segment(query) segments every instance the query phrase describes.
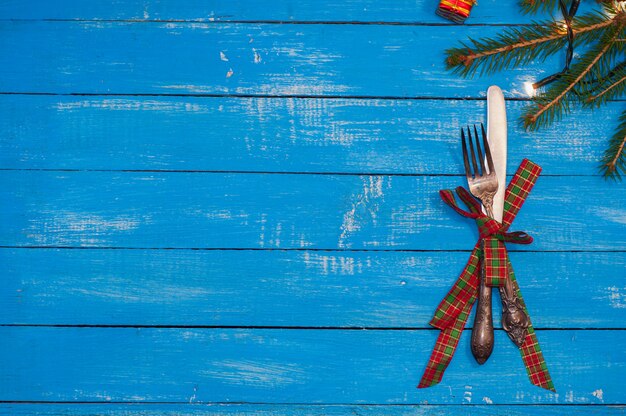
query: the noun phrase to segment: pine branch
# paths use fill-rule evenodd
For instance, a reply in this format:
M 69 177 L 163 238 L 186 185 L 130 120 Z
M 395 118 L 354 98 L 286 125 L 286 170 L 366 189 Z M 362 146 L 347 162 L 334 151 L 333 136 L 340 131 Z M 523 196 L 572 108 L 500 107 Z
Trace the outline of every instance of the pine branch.
M 602 161 L 601 170 L 605 177 L 608 177 L 614 179 L 621 179 L 621 175 L 626 174 L 626 110 L 620 115 L 618 128 L 614 135 L 609 142 L 609 146 L 605 152 Z
M 592 71 L 598 63 L 606 54 L 611 53 L 611 49 L 618 49 L 615 39 L 621 34 L 623 26 L 622 18 L 614 20 L 614 25 L 608 27 L 598 43 L 582 56 L 578 62 L 573 66 L 567 74 L 558 80 L 543 94 L 535 98 L 534 103 L 527 109 L 523 119 L 523 123 L 526 128 L 530 130 L 535 130 L 540 127 L 551 124 L 554 120 L 558 119 L 565 113 L 569 112 L 569 108 L 572 101 L 568 99 L 579 82 L 593 73 Z
M 574 47 L 581 46 L 586 50 L 582 57 L 575 57 L 573 65 L 550 79 L 552 84 L 533 99 L 522 120 L 527 129 L 534 130 L 551 123 L 569 111 L 570 105 L 582 103 L 585 107 L 598 106 L 626 94 L 626 8 L 615 0 L 596 0 L 604 9 L 573 19 L 571 26 L 574 36 Z M 446 51 L 446 67 L 461 76 L 469 77 L 477 73 L 488 74 L 504 69 L 518 67 L 535 60 L 541 60 L 563 50 L 568 41 L 566 27 L 561 23 L 547 21 L 520 28 L 510 28 L 495 37 L 469 41 Z M 626 174 L 626 110 L 620 117 L 619 125 L 603 157 L 601 169 L 605 176 L 617 179 Z M 565 7 L 556 0 L 519 0 L 525 12 L 555 9 L 557 5 Z M 572 49 L 568 49 L 568 63 L 569 57 Z M 569 8 L 575 10 L 575 4 Z
M 624 60 L 624 53 L 626 50 L 626 43 L 623 39 L 626 32 L 624 31 L 626 14 L 622 13 L 614 20 L 617 28 L 621 23 L 621 29 L 617 29 L 618 33 L 617 37 L 607 52 L 600 59 L 589 74 L 582 79 L 580 85 L 580 90 L 590 92 L 592 95 L 596 93 L 593 89 L 601 87 L 615 80 L 616 73 L 621 70 L 624 65 L 619 62 Z M 601 37 L 600 42 L 607 41 Z
M 620 97 L 626 93 L 626 61 L 622 61 L 616 66 L 611 69 L 606 76 L 599 78 L 597 82 L 591 87 L 587 87 L 584 83 L 579 94 L 583 99 L 583 105 L 588 106 L 593 106 L 598 107 L 610 100 Z
M 522 12 L 527 14 L 530 13 L 534 14 L 540 11 L 551 11 L 555 9 L 557 4 L 557 0 L 521 0 L 520 5 Z
M 567 33 L 561 24 L 554 22 L 539 22 L 523 28 L 510 28 L 498 35 L 493 39 L 487 38 L 480 40 L 470 39 L 470 44 L 461 43 L 461 47 L 447 49 L 446 67 L 465 77 L 473 75 L 477 72 L 481 74 L 489 74 L 504 69 L 514 67 L 528 63 L 536 59 L 542 59 L 561 51 L 567 41 Z M 602 12 L 593 12 L 573 20 L 572 25 L 575 36 L 575 44 L 585 44 L 598 38 L 597 32 L 609 27 L 613 22 L 613 18 Z

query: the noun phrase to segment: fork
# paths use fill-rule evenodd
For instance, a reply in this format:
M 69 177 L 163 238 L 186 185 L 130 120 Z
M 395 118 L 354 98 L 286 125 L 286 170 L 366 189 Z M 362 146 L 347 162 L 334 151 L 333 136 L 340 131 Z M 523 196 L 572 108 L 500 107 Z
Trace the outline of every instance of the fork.
M 480 145 L 476 125 L 473 126 L 475 140 L 476 142 L 476 154 L 475 152 L 471 132 L 469 126 L 467 128 L 470 152 L 472 158 L 473 174 L 468 160 L 468 156 L 465 135 L 462 128 L 461 132 L 465 170 L 470 191 L 476 198 L 480 199 L 489 217 L 493 217 L 492 206 L 493 208 L 493 199 L 498 189 L 498 182 L 492 158 L 483 124 L 481 122 L 481 129 L 484 147 L 489 171 L 486 171 L 485 162 Z M 481 170 L 479 173 L 476 155 L 477 152 L 480 163 Z
M 483 157 L 479 141 L 479 137 L 476 125 L 473 125 L 475 146 L 473 142 L 470 127 L 467 127 L 467 132 L 472 165 L 470 166 L 469 158 L 464 130 L 460 129 L 463 149 L 463 156 L 466 176 L 471 194 L 480 199 L 488 216 L 493 217 L 493 199 L 498 189 L 498 181 L 483 124 L 481 122 L 481 128 L 485 157 Z M 481 269 L 480 283 L 476 313 L 471 340 L 471 347 L 472 353 L 478 363 L 483 365 L 492 353 L 494 344 L 494 334 L 492 308 L 492 289 L 485 285 L 485 269 L 484 262 L 482 262 Z M 480 163 L 481 170 L 478 169 L 477 156 Z M 489 167 L 488 172 L 485 165 L 485 158 Z

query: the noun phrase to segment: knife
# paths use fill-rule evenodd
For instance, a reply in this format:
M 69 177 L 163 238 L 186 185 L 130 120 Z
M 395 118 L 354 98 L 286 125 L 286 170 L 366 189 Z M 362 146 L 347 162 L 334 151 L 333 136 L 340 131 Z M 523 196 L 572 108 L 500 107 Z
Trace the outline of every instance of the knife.
M 495 221 L 502 222 L 504 210 L 504 203 L 506 187 L 507 143 L 507 124 L 505 100 L 501 89 L 496 86 L 490 86 L 487 92 L 488 120 L 488 140 L 498 181 L 499 187 L 493 201 L 493 212 Z M 528 332 L 529 318 L 520 302 L 510 279 L 506 279 L 504 286 L 499 288 L 502 305 L 502 324 L 509 337 L 518 347 L 522 346 Z

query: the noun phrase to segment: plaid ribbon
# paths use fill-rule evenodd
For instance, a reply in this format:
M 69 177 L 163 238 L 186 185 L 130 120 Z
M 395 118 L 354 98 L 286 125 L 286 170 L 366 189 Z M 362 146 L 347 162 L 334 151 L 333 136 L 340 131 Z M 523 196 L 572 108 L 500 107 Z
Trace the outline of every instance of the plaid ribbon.
M 427 366 L 418 388 L 430 387 L 439 383 L 454 354 L 465 325 L 478 294 L 480 268 L 484 265 L 485 285 L 493 287 L 503 286 L 507 278 L 511 280 L 514 289 L 527 315 L 529 315 L 513 271 L 504 243 L 530 244 L 533 238 L 523 232 L 506 232 L 509 228 L 539 176 L 542 168 L 525 158 L 506 189 L 503 220 L 501 224 L 482 213 L 480 203 L 475 199 L 462 186 L 456 189 L 457 196 L 468 206 L 469 211 L 465 211 L 457 205 L 453 192 L 449 190 L 439 191 L 443 201 L 461 215 L 475 220 L 479 230 L 479 238 L 462 273 L 436 310 L 430 325 L 441 330 Z M 551 391 L 555 390 L 533 328 L 531 323 L 528 328 L 528 334 L 520 350 L 521 356 L 532 384 Z

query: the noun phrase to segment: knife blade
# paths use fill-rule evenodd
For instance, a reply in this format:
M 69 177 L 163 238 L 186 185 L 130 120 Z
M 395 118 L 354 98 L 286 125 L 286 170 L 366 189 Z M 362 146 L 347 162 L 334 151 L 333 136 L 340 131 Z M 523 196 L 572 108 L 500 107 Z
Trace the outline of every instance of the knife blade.
M 494 196 L 493 205 L 493 212 L 495 220 L 502 222 L 504 207 L 504 199 L 507 181 L 506 180 L 507 150 L 507 125 L 506 110 L 504 96 L 501 89 L 497 86 L 490 86 L 487 92 L 487 109 L 488 113 L 487 126 L 487 134 L 489 146 L 492 156 L 495 170 L 498 181 L 498 190 Z

